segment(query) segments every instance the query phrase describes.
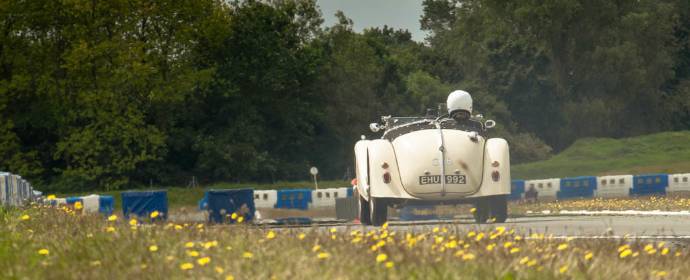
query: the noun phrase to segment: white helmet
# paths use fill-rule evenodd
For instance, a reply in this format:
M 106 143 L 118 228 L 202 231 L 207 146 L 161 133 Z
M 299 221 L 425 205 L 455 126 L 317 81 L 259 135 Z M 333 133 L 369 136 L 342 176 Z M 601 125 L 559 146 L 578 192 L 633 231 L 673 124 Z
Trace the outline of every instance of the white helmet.
M 465 111 L 470 114 L 472 113 L 472 99 L 471 95 L 467 92 L 462 90 L 456 90 L 449 94 L 448 98 L 446 103 L 449 115 L 453 115 L 454 112 L 460 110 Z

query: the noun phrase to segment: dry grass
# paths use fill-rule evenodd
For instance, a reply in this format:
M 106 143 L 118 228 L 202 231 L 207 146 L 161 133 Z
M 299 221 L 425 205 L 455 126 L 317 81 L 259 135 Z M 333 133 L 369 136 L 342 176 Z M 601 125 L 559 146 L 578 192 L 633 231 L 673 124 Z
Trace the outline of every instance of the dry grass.
M 35 206 L 25 209 L 2 210 L 0 214 L 0 278 L 55 279 L 167 279 L 172 278 L 225 279 L 229 276 L 239 279 L 400 279 L 499 278 L 503 279 L 524 278 L 540 279 L 571 278 L 653 279 L 658 278 L 683 279 L 690 274 L 687 249 L 670 247 L 665 244 L 649 244 L 632 241 L 615 241 L 559 240 L 537 235 L 525 236 L 501 227 L 470 231 L 452 227 L 438 227 L 426 232 L 409 233 L 390 228 L 349 228 L 273 229 L 244 225 L 173 224 L 169 223 L 132 225 L 121 217 L 113 221 L 97 215 L 82 216 L 68 209 L 57 209 Z
M 562 210 L 588 210 L 592 211 L 607 210 L 632 210 L 651 211 L 655 210 L 668 211 L 685 211 L 690 210 L 690 198 L 683 196 L 673 196 L 669 195 L 664 197 L 653 197 L 625 198 L 600 198 L 543 202 L 531 203 L 511 203 L 509 206 L 510 213 L 517 215 L 524 215 L 527 211 L 538 212 L 548 210 L 553 213 Z

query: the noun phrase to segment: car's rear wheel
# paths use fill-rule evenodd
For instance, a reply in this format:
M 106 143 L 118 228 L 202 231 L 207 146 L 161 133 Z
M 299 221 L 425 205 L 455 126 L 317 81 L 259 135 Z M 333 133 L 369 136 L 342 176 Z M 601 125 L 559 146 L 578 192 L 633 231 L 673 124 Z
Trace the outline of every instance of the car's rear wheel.
M 359 195 L 358 194 L 359 214 L 359 219 L 362 225 L 370 225 L 371 223 L 371 216 L 369 204 L 364 198 Z
M 506 221 L 507 217 L 507 196 L 501 195 L 497 196 L 483 197 L 478 199 L 475 203 L 475 210 L 473 214 L 476 222 L 479 223 L 485 223 L 489 221 L 497 223 L 502 223 Z
M 388 205 L 384 199 L 378 198 L 370 197 L 369 202 L 371 214 L 371 224 L 375 226 L 380 226 L 384 224 L 387 220 L 387 211 Z

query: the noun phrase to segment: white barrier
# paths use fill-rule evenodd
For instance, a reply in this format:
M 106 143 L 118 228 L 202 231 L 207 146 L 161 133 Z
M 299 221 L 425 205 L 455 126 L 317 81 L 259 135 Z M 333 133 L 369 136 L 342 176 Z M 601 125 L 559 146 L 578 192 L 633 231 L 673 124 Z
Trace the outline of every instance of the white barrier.
M 538 198 L 551 198 L 555 199 L 560 188 L 560 178 L 550 178 L 552 179 L 529 180 L 525 181 L 525 190 L 526 194 L 531 188 L 537 191 Z
M 313 207 L 335 207 L 335 200 L 338 198 L 343 198 L 347 197 L 347 188 L 331 188 L 327 189 L 313 190 L 312 195 Z
M 254 191 L 254 203 L 256 208 L 274 208 L 276 203 L 277 203 L 277 191 L 275 190 L 256 190 L 258 191 Z
M 633 185 L 633 175 L 612 175 L 610 176 L 603 176 L 597 177 L 597 188 L 595 189 L 594 196 L 597 197 L 626 197 L 628 196 Z
M 97 213 L 99 210 L 99 205 L 100 197 L 99 195 L 91 194 L 93 195 L 83 196 L 81 197 L 83 205 L 83 211 L 87 213 Z
M 9 180 L 8 182 L 9 173 L 5 173 L 3 172 L 1 173 L 0 174 L 0 205 L 8 205 L 9 191 Z
M 686 173 L 682 174 L 670 174 L 669 177 L 669 184 L 668 191 L 671 192 L 690 192 L 690 173 Z

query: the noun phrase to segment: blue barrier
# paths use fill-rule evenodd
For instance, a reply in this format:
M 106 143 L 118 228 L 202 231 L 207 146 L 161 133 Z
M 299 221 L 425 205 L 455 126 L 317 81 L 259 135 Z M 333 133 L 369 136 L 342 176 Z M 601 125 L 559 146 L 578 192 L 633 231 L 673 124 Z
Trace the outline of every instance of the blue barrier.
M 66 204 L 70 206 L 72 206 L 78 201 L 82 203 L 82 207 L 83 205 L 83 199 L 80 197 L 67 197 L 66 200 Z
M 594 196 L 594 191 L 597 186 L 597 182 L 596 177 L 592 176 L 583 176 L 579 177 L 563 178 L 560 181 L 560 189 L 557 193 L 557 199 L 587 198 L 590 198 Z
M 431 205 L 411 205 L 403 207 L 400 211 L 400 220 L 405 221 L 428 220 L 435 219 L 439 219 L 435 212 L 435 206 Z
M 305 210 L 309 208 L 309 203 L 313 202 L 312 201 L 312 191 L 307 189 L 294 189 L 290 190 L 277 190 L 278 198 L 275 208 L 298 209 Z
M 253 189 L 234 189 L 230 190 L 210 190 L 206 192 L 206 196 L 208 199 L 208 204 L 209 218 L 210 222 L 221 223 L 224 221 L 233 222 L 236 220 L 227 217 L 234 213 L 245 218 L 243 219 L 247 221 L 253 220 L 255 209 L 253 193 Z
M 200 211 L 203 211 L 208 209 L 208 192 L 205 192 L 204 196 L 198 203 L 198 207 Z
M 128 219 L 130 214 L 132 214 L 144 218 L 148 218 L 150 214 L 155 211 L 159 211 L 159 215 L 157 219 L 166 219 L 168 211 L 167 191 L 129 191 L 121 193 L 123 215 Z
M 106 215 L 110 215 L 113 213 L 114 209 L 114 200 L 113 196 L 105 195 L 100 195 L 99 198 L 99 213 L 105 214 Z
M 630 191 L 630 196 L 653 195 L 666 195 L 666 189 L 668 186 L 668 174 L 646 174 L 644 175 L 637 175 L 633 176 L 633 187 Z
M 347 190 L 347 197 L 353 197 L 353 189 L 352 187 L 348 187 Z
M 511 183 L 511 192 L 508 198 L 510 200 L 519 200 L 523 197 L 522 196 L 525 191 L 525 181 L 523 180 L 512 180 Z

